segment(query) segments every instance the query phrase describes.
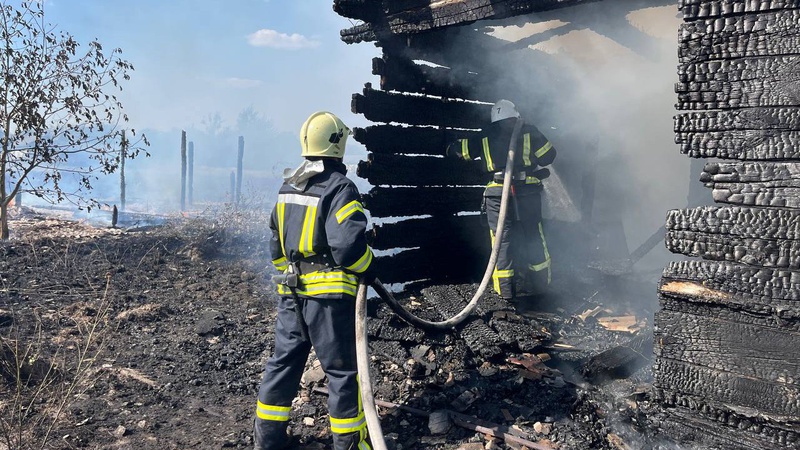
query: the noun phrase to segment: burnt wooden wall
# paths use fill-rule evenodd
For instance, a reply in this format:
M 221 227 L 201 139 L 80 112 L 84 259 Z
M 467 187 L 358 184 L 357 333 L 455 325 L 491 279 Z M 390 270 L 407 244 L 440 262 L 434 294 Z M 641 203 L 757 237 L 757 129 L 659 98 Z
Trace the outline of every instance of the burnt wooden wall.
M 672 211 L 668 213 L 666 244 L 671 251 L 700 259 L 671 263 L 665 270 L 659 289 L 661 309 L 656 315 L 654 388 L 664 413 L 662 427 L 677 439 L 693 445 L 724 449 L 800 448 L 800 107 L 800 1 L 680 0 L 684 21 L 680 32 L 678 98 L 675 132 L 681 151 L 691 157 L 709 159 L 700 178 L 720 205 Z
M 468 137 L 488 124 L 490 105 L 505 95 L 496 90 L 498 75 L 504 68 L 488 63 L 485 55 L 509 53 L 509 44 L 472 27 L 455 27 L 481 19 L 496 19 L 590 2 L 585 0 L 546 0 L 524 1 L 488 0 L 435 3 L 420 0 L 389 1 L 335 0 L 334 9 L 341 15 L 365 22 L 341 33 L 346 43 L 374 41 L 383 55 L 373 60 L 372 73 L 380 78 L 375 86 L 367 82 L 363 91 L 352 96 L 352 111 L 376 124 L 354 130 L 354 138 L 366 147 L 369 157 L 358 166 L 358 175 L 375 186 L 363 196 L 365 206 L 376 220 L 373 248 L 391 252 L 377 259 L 377 269 L 382 281 L 393 283 L 425 280 L 427 284 L 445 282 L 469 282 L 481 278 L 489 251 L 488 229 L 479 216 L 483 187 L 489 180 L 480 161 L 468 162 L 443 158 L 446 146 L 457 138 Z M 514 85 L 512 80 L 504 87 L 506 92 L 520 93 L 531 90 L 529 85 Z M 542 72 L 554 71 L 553 65 L 526 62 Z M 579 178 L 580 174 L 574 172 L 567 175 Z M 434 64 L 419 64 L 420 59 Z

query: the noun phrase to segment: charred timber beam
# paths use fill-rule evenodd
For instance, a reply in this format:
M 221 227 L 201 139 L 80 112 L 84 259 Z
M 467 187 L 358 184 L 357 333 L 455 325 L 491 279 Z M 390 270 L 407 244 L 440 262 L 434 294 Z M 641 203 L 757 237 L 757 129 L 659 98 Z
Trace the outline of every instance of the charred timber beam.
M 546 11 L 591 2 L 597 0 L 454 0 L 448 1 L 432 2 L 426 7 L 398 12 L 381 18 L 377 22 L 342 30 L 340 34 L 343 41 L 347 43 L 354 43 L 379 39 L 381 34 L 398 35 L 420 33 L 446 27 L 469 24 L 479 20 L 490 19 L 499 19 L 532 13 Z
M 795 163 L 708 163 L 699 179 L 708 187 L 712 189 L 714 200 L 718 202 L 754 206 L 764 206 L 794 208 L 800 208 L 800 167 Z
M 745 160 L 782 160 L 800 158 L 800 109 L 796 107 L 785 107 L 781 108 L 751 108 L 721 111 L 714 111 L 679 114 L 675 118 L 676 143 L 680 144 L 682 152 L 693 157 L 706 157 Z
M 501 346 L 505 343 L 498 334 L 487 325 L 481 317 L 473 316 L 456 327 L 460 335 L 473 353 L 487 359 L 496 357 L 502 354 Z M 433 306 L 436 311 L 444 317 L 452 317 L 458 313 L 466 306 L 467 302 L 452 286 L 435 286 L 421 290 L 425 300 Z
M 680 144 L 680 151 L 689 156 L 697 158 L 718 158 L 723 159 L 775 161 L 800 158 L 800 131 L 780 131 L 765 129 L 763 130 L 738 130 L 715 132 L 700 132 L 678 133 L 676 137 L 676 143 Z
M 770 269 L 726 262 L 706 261 L 683 261 L 670 263 L 665 269 L 658 293 L 664 298 L 673 298 L 681 301 L 679 310 L 683 310 L 689 302 L 724 306 L 732 313 L 739 311 L 748 312 L 750 317 L 761 317 L 773 324 L 789 321 L 797 322 L 800 317 L 800 272 L 781 269 Z
M 377 20 L 383 13 L 380 0 L 333 0 L 333 10 L 341 16 L 353 19 L 368 21 Z
M 488 249 L 489 233 L 483 217 L 479 215 L 466 215 L 464 216 L 454 216 L 410 219 L 393 223 L 376 225 L 372 232 L 373 239 L 371 246 L 378 250 L 386 250 L 394 248 L 412 248 L 419 247 L 429 242 L 444 242 L 453 241 L 470 249 L 481 250 L 485 254 Z
M 706 402 L 721 404 L 736 405 L 740 408 L 751 408 L 757 410 L 763 415 L 772 417 L 778 420 L 797 420 L 800 416 L 800 387 L 786 383 L 774 382 L 746 377 L 738 374 L 696 365 L 690 363 L 663 358 L 657 360 L 654 370 L 654 388 L 704 398 Z
M 383 58 L 373 58 L 373 75 L 380 75 L 380 88 L 385 91 L 396 91 L 416 93 L 451 98 L 476 99 L 471 96 L 475 87 L 480 81 L 478 75 L 467 70 L 452 70 L 446 67 L 439 67 L 417 64 L 411 60 L 398 56 L 390 56 L 385 53 Z
M 659 344 L 654 348 L 657 357 L 680 361 L 721 371 L 731 372 L 756 379 L 796 386 L 800 385 L 800 361 L 796 356 L 797 349 L 800 344 L 800 334 L 784 329 L 777 325 L 771 328 L 720 318 L 716 313 L 719 306 L 705 306 L 698 308 L 700 314 L 663 310 L 656 313 L 655 320 L 656 326 L 655 339 Z
M 364 128 L 354 128 L 354 139 L 364 145 L 368 151 L 377 154 L 433 155 L 444 155 L 447 146 L 458 139 L 475 137 L 480 133 L 473 131 L 426 127 L 407 127 L 395 125 L 374 125 Z
M 796 448 L 800 444 L 800 435 L 791 424 L 776 423 L 769 419 L 745 412 L 739 413 L 731 410 L 728 406 L 710 403 L 704 398 L 661 389 L 654 389 L 655 396 L 662 405 L 666 406 L 665 411 L 655 421 L 663 432 L 692 448 L 718 448 L 728 450 L 747 450 L 773 448 L 780 449 Z
M 723 235 L 734 237 L 757 238 L 776 240 L 800 240 L 800 212 L 786 209 L 711 206 L 703 206 L 698 208 L 669 211 L 666 222 L 667 230 L 672 231 L 684 231 Z
M 756 15 L 751 14 L 726 18 L 709 19 L 687 23 L 681 25 L 679 55 L 681 63 L 697 63 L 709 60 L 772 56 L 795 54 L 800 47 L 800 30 L 797 26 L 800 21 L 800 10 L 783 10 Z
M 433 125 L 450 127 L 478 129 L 487 126 L 491 105 L 469 102 L 458 100 L 391 93 L 372 89 L 368 83 L 362 94 L 353 94 L 351 111 L 356 114 L 363 114 L 369 121 L 387 123 L 394 122 L 415 125 Z
M 423 248 L 407 250 L 388 256 L 379 257 L 375 259 L 375 270 L 378 277 L 383 283 L 405 283 L 413 281 L 428 280 L 433 283 L 470 283 L 486 264 L 486 259 L 485 255 L 472 251 L 467 248 L 451 243 L 451 245 L 428 246 Z M 454 273 L 452 267 L 453 261 L 459 261 L 461 269 Z
M 682 231 L 674 231 L 668 230 L 665 239 L 667 249 L 672 252 L 712 260 L 739 262 L 745 264 L 764 267 L 785 268 L 792 270 L 800 269 L 800 241 L 756 239 L 750 238 L 733 237 L 716 234 Z
M 800 108 L 794 107 L 769 107 L 765 108 L 753 108 L 718 111 L 707 111 L 678 114 L 675 118 L 675 131 L 680 134 L 685 133 L 723 131 L 750 131 L 756 136 L 772 136 L 772 132 L 800 130 Z M 800 158 L 800 150 L 796 153 Z
M 425 156 L 413 157 L 393 155 L 381 155 L 369 154 L 367 161 L 359 162 L 357 172 L 359 177 L 364 178 L 374 185 L 413 186 L 444 186 L 467 185 L 482 185 L 488 183 L 491 179 L 491 174 L 486 173 L 485 166 L 481 161 L 467 161 L 441 157 L 429 157 Z
M 375 187 L 363 196 L 364 205 L 373 217 L 404 217 L 428 215 L 452 215 L 464 212 L 479 211 L 484 187 L 441 187 L 419 188 L 400 187 L 388 188 Z
M 800 100 L 800 55 L 715 61 L 682 65 L 679 69 L 679 82 L 676 86 L 679 102 L 677 106 L 681 109 L 726 109 L 744 107 L 787 106 L 797 105 Z
M 679 8 L 683 13 L 685 20 L 694 20 L 699 18 L 722 17 L 746 13 L 764 12 L 785 9 L 800 8 L 800 0 L 678 0 Z

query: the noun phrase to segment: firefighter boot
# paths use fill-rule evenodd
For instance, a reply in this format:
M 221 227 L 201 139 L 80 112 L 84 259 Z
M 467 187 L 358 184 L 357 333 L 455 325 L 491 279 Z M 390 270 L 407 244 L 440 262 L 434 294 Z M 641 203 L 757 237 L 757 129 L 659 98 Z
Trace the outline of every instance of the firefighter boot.
M 289 445 L 289 435 L 287 434 L 288 422 L 283 422 L 267 421 L 256 419 L 254 426 L 254 432 L 255 450 L 287 450 L 291 448 Z

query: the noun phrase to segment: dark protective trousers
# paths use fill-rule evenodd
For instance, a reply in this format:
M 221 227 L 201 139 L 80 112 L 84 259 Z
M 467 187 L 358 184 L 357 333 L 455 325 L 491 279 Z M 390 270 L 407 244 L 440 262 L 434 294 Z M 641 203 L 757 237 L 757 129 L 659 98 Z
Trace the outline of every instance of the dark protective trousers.
M 288 439 L 287 430 L 292 402 L 297 394 L 301 377 L 312 345 L 327 377 L 329 394 L 328 403 L 334 450 L 368 450 L 366 423 L 361 405 L 358 382 L 355 346 L 355 299 L 351 297 L 340 299 L 300 299 L 310 342 L 303 339 L 295 308 L 295 298 L 283 297 L 279 300 L 275 333 L 275 345 L 273 354 L 267 362 L 258 397 L 254 431 L 256 449 L 280 450 L 286 447 Z
M 518 295 L 539 295 L 544 293 L 551 280 L 550 258 L 542 226 L 541 185 L 528 185 L 522 183 L 512 185 L 512 191 L 496 266 L 493 275 L 493 285 L 496 292 L 505 299 L 511 299 Z M 488 185 L 484 193 L 484 207 L 493 245 L 497 229 L 502 192 L 502 185 L 493 183 Z M 517 293 L 517 285 L 522 289 Z

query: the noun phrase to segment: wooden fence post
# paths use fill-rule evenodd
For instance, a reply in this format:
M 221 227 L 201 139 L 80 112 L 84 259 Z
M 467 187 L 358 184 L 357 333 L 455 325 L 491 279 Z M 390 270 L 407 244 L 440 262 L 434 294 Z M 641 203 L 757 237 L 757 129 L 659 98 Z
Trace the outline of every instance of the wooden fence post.
M 185 211 L 186 203 L 186 186 L 187 164 L 186 132 L 182 130 L 181 139 L 181 190 L 180 207 L 181 211 Z

